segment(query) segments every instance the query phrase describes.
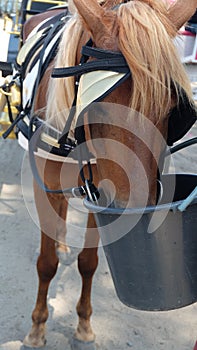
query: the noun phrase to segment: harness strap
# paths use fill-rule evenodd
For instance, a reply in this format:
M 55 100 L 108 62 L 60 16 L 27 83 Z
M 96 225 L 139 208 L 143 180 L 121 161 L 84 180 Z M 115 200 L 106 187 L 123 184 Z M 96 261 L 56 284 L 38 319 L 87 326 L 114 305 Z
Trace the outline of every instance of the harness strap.
M 105 50 L 103 49 L 90 46 L 87 46 L 87 44 L 83 46 L 81 52 L 83 56 L 87 56 L 89 59 L 89 57 L 93 57 L 97 59 L 110 59 L 115 57 L 118 58 L 118 57 L 122 60 L 124 57 L 121 52 L 117 52 L 109 50 Z M 125 58 L 124 61 L 126 62 Z
M 12 131 L 15 126 L 18 125 L 19 121 L 23 119 L 25 116 L 25 112 L 23 111 L 19 113 L 13 122 L 10 126 L 2 135 L 3 138 L 6 139 Z
M 83 186 L 79 187 L 74 187 L 69 188 L 52 190 L 47 187 L 42 180 L 38 172 L 36 163 L 34 153 L 37 147 L 38 140 L 40 137 L 42 130 L 42 128 L 39 128 L 29 142 L 29 159 L 33 175 L 34 175 L 35 180 L 41 189 L 47 193 L 58 194 L 66 193 L 71 194 L 74 196 L 81 196 L 85 194 L 86 193 Z
M 10 122 L 13 123 L 14 120 L 12 114 L 11 106 L 9 97 L 10 93 L 9 95 L 10 91 L 10 88 L 12 84 L 6 84 L 5 89 L 3 89 L 5 92 L 5 96 L 8 110 L 8 114 Z
M 72 76 L 80 75 L 97 70 L 105 70 L 117 72 L 122 73 L 126 73 L 130 72 L 128 65 L 124 57 L 121 52 L 115 52 L 107 50 L 100 49 L 92 47 L 86 44 L 86 45 L 82 47 L 82 55 L 85 59 L 85 62 L 81 63 L 77 66 L 68 67 L 54 68 L 52 74 L 52 78 L 60 78 Z M 97 58 L 93 61 L 86 62 L 89 57 Z
M 104 70 L 117 72 L 122 73 L 126 73 L 130 70 L 129 69 L 125 60 L 123 57 L 113 57 L 115 58 L 107 59 L 101 59 L 98 61 L 91 61 L 84 64 L 83 66 L 81 65 L 69 67 L 60 68 L 56 68 L 54 69 L 52 74 L 52 78 L 58 78 L 69 77 L 75 75 L 80 75 L 97 70 Z
M 20 62 L 20 51 L 19 54 L 19 59 L 16 58 L 14 65 L 15 69 L 20 72 L 22 80 L 23 79 L 25 78 L 26 71 L 29 64 L 32 58 L 36 52 L 40 49 L 44 42 L 46 37 L 47 36 L 50 29 L 51 28 L 46 28 L 43 32 L 41 36 L 36 42 L 30 49 L 26 56 L 24 61 Z M 20 50 L 23 50 L 23 46 L 22 49 Z
M 38 128 L 36 134 L 35 132 L 29 143 L 29 159 L 33 175 L 35 180 L 41 189 L 47 193 L 56 194 L 70 194 L 74 197 L 77 197 L 87 195 L 95 201 L 99 196 L 98 190 L 97 189 L 92 182 L 92 173 L 90 165 L 89 166 L 89 178 L 87 181 L 84 176 L 84 186 L 66 188 L 62 189 L 57 189 L 53 190 L 48 188 L 44 183 L 41 178 L 38 171 L 35 159 L 34 151 L 35 152 L 37 148 L 37 146 L 41 137 L 42 130 L 41 126 L 40 128 Z M 82 169 L 82 174 L 83 172 L 83 167 Z
M 65 24 L 64 20 L 65 16 L 65 13 L 61 13 L 54 17 L 54 24 L 52 24 L 43 31 L 42 35 L 33 46 L 30 50 L 26 56 L 24 61 L 18 62 L 16 58 L 15 66 L 18 71 L 17 77 L 20 75 L 21 95 L 21 104 L 19 109 L 20 113 L 22 111 L 24 112 L 19 114 L 14 121 L 11 114 L 11 109 L 9 105 L 9 99 L 8 102 L 8 110 L 9 114 L 12 124 L 3 135 L 4 138 L 8 137 L 10 132 L 12 131 L 15 125 L 17 125 L 20 131 L 20 126 L 27 127 L 25 123 L 21 124 L 23 119 L 27 114 L 31 118 L 33 113 L 36 93 L 41 80 L 49 64 L 55 56 L 57 48 L 59 44 L 60 36 L 55 42 L 46 58 L 44 60 L 45 51 L 47 47 L 50 42 L 61 29 Z M 33 56 L 40 48 L 39 54 L 36 57 L 31 64 L 30 71 L 31 71 L 33 63 L 39 59 L 37 78 L 32 92 L 31 98 L 24 107 L 23 104 L 23 81 L 25 76 L 26 70 Z M 28 135 L 28 139 L 30 139 L 32 132 L 31 128 L 29 128 Z M 13 80 L 14 83 L 14 77 Z
M 75 94 L 70 112 L 68 117 L 64 128 L 58 141 L 60 145 L 61 148 L 67 141 L 68 134 L 71 127 L 72 122 L 76 112 L 76 107 L 78 88 L 79 86 L 80 76 L 76 76 L 75 87 Z M 80 65 L 84 65 L 85 64 L 89 57 L 89 56 L 83 54 L 81 57 L 80 61 Z M 90 47 L 93 43 L 92 44 L 92 39 L 89 39 L 87 43 L 86 42 L 86 46 Z
M 44 57 L 45 51 L 49 43 L 55 34 L 59 29 L 61 29 L 64 24 L 63 18 L 61 13 L 61 16 L 58 16 L 58 18 L 57 22 L 53 25 L 51 27 L 45 39 L 44 44 L 41 50 L 41 52 L 39 56 L 39 60 L 38 75 L 37 73 L 38 78 L 36 79 L 36 83 L 33 91 L 31 100 L 29 103 L 29 104 L 31 107 L 31 114 L 34 110 L 34 106 L 36 93 L 42 77 L 44 73 L 47 66 L 43 64 Z M 47 62 L 48 63 L 50 62 L 50 58 L 52 57 L 54 53 L 54 49 L 56 50 L 58 43 L 55 43 L 55 44 L 52 49 L 52 53 L 51 53 Z
M 168 122 L 168 130 L 167 143 L 170 147 L 171 146 L 185 135 L 192 126 L 196 123 L 197 119 L 197 108 L 195 104 L 190 102 L 184 90 L 183 89 L 180 91 L 178 105 L 175 106 L 170 112 Z

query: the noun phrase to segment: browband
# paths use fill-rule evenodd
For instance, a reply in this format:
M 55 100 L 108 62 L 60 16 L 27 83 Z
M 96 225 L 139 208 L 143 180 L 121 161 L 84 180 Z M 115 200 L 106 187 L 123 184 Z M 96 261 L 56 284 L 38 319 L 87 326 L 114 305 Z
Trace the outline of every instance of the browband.
M 126 73 L 130 72 L 128 65 L 122 53 L 105 50 L 100 49 L 87 46 L 82 46 L 82 53 L 83 57 L 88 59 L 90 56 L 97 59 L 93 61 L 86 62 L 77 66 L 57 68 L 53 68 L 52 77 L 55 78 L 60 78 L 78 75 L 80 75 L 97 70 L 107 70 L 122 73 Z

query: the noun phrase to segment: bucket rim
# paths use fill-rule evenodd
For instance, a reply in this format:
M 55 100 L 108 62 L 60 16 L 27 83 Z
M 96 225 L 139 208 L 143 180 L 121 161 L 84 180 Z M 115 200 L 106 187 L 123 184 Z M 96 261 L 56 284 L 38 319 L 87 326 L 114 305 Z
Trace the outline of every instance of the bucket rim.
M 106 214 L 119 215 L 126 214 L 124 215 L 145 214 L 152 213 L 152 212 L 164 210 L 178 211 L 178 206 L 184 201 L 182 200 L 170 203 L 163 204 L 154 206 L 141 207 L 127 208 L 118 208 L 106 207 L 100 206 L 95 203 L 93 203 L 86 197 L 83 201 L 86 208 L 92 212 Z M 197 204 L 197 196 L 193 201 L 189 206 Z
M 86 196 L 83 201 L 84 205 L 87 209 L 93 213 L 100 213 L 106 215 L 106 214 L 117 215 L 123 215 L 121 214 L 130 215 L 136 215 L 147 214 L 164 210 L 165 211 L 169 211 L 169 210 L 174 212 L 179 211 L 178 208 L 181 205 L 185 198 L 174 202 L 165 203 L 161 204 L 158 204 L 154 206 L 139 207 L 121 208 L 105 207 L 92 202 Z M 180 173 L 176 174 L 164 174 L 161 176 L 179 175 L 186 176 L 193 176 L 197 178 L 197 174 L 185 173 L 186 174 Z M 197 204 L 197 195 L 192 202 L 188 207 Z

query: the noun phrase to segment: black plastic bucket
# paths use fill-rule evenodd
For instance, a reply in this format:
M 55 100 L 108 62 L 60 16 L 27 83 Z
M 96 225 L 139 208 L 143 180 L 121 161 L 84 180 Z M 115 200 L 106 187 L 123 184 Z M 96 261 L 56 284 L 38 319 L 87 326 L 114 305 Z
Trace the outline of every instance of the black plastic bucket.
M 164 191 L 164 203 L 159 205 L 142 208 L 117 209 L 109 207 L 107 208 L 96 205 L 85 199 L 84 204 L 89 211 L 94 212 L 106 257 L 108 262 L 112 277 L 118 297 L 127 306 L 141 310 L 153 311 L 170 310 L 186 306 L 197 301 L 197 196 L 192 202 L 185 211 L 181 212 L 178 208 L 183 201 L 194 189 L 197 185 L 197 175 L 187 174 L 177 174 L 176 176 L 172 175 L 163 175 L 162 180 Z M 126 233 L 118 235 L 118 231 L 123 229 Z M 171 200 L 172 190 L 174 194 L 173 201 Z M 120 217 L 122 220 L 119 226 Z

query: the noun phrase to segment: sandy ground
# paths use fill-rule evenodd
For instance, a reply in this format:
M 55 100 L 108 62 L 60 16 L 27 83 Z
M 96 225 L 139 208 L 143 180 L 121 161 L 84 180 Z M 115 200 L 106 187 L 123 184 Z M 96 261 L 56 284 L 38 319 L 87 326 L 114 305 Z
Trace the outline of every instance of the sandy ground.
M 0 226 L 1 230 L 0 239 L 0 305 L 1 309 L 0 326 L 0 350 L 21 350 L 22 340 L 31 326 L 31 314 L 35 301 L 37 286 L 36 261 L 39 244 L 39 230 L 36 224 L 36 215 L 33 210 L 33 197 L 31 187 L 31 176 L 26 156 L 15 140 L 0 140 L 0 178 L 1 182 L 0 215 Z M 192 305 L 178 310 L 165 312 L 144 312 L 131 309 L 123 305 L 116 296 L 114 288 L 103 251 L 99 249 L 100 263 L 94 279 L 92 298 L 94 312 L 92 318 L 93 327 L 97 336 L 96 341 L 99 349 L 106 350 L 126 350 L 130 348 L 136 350 L 192 350 L 197 336 L 196 332 L 197 326 L 197 304 Z M 70 350 L 69 342 L 72 337 L 77 321 L 75 307 L 80 291 L 80 279 L 77 269 L 76 258 L 69 267 L 60 263 L 58 272 L 51 285 L 48 298 L 49 313 L 46 350 Z M 196 145 L 176 154 L 174 158 L 177 171 L 197 173 L 197 158 Z M 72 229 L 72 224 L 80 225 L 84 219 L 80 217 L 79 213 L 72 210 L 70 224 L 68 231 Z M 194 127 L 185 138 L 197 136 L 197 127 Z M 21 187 L 21 168 L 23 176 Z
M 0 140 L 0 237 L 0 350 L 17 350 L 22 349 L 22 340 L 31 327 L 31 313 L 35 303 L 37 285 L 36 262 L 39 246 L 39 229 L 36 224 L 37 218 L 35 211 L 31 186 L 31 176 L 26 155 L 18 145 L 16 140 Z M 167 312 L 144 312 L 131 309 L 123 305 L 117 298 L 104 254 L 101 248 L 99 251 L 100 261 L 94 280 L 92 296 L 93 310 L 92 322 L 93 328 L 97 336 L 96 341 L 99 350 L 125 350 L 129 349 L 138 350 L 192 350 L 197 337 L 197 304 L 192 305 L 178 310 Z M 75 308 L 80 292 L 80 279 L 77 269 L 76 256 L 71 265 L 67 266 L 61 263 L 56 276 L 52 282 L 48 296 L 49 314 L 46 350 L 70 350 L 70 343 L 77 321 Z M 196 146 L 193 146 L 177 154 L 174 158 L 177 171 L 197 173 L 197 157 Z M 68 231 L 73 230 L 73 225 L 81 225 L 85 219 L 71 209 L 70 221 L 68 225 Z M 197 136 L 197 127 L 194 127 L 186 137 Z M 194 71 L 197 76 L 196 66 L 193 66 L 190 73 L 193 81 Z M 21 187 L 21 168 L 23 176 Z

